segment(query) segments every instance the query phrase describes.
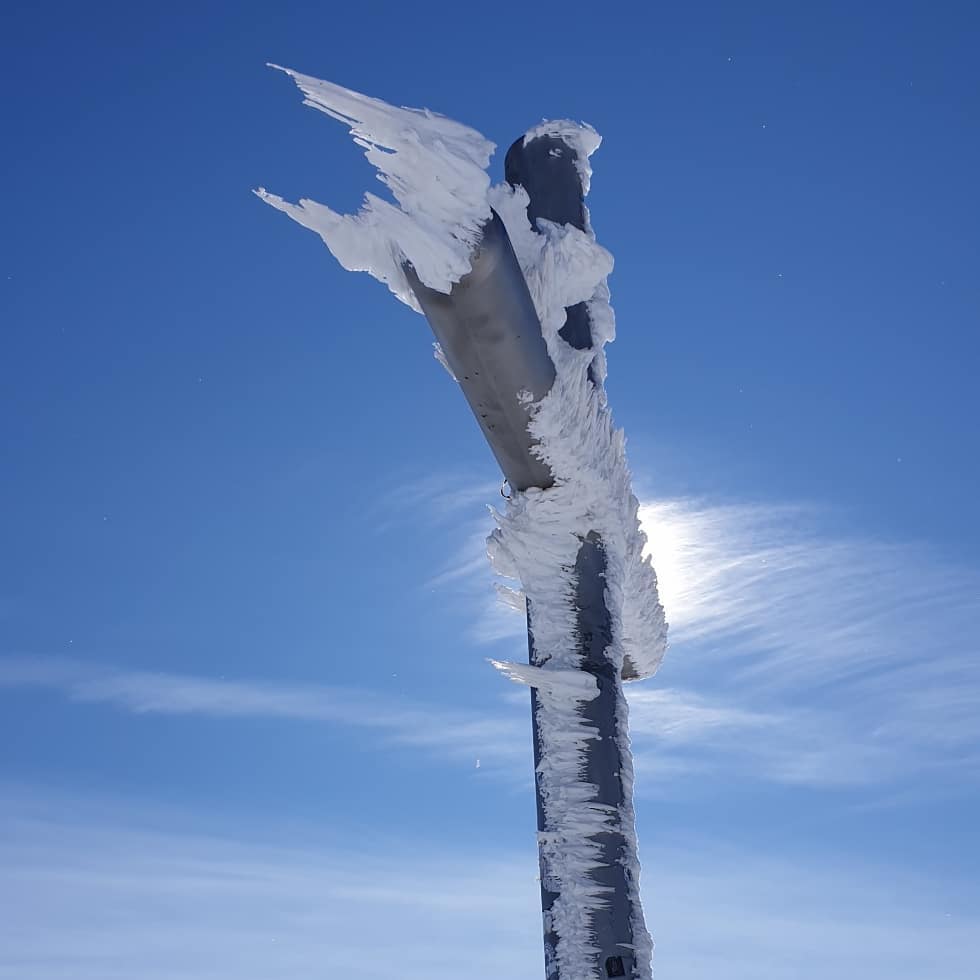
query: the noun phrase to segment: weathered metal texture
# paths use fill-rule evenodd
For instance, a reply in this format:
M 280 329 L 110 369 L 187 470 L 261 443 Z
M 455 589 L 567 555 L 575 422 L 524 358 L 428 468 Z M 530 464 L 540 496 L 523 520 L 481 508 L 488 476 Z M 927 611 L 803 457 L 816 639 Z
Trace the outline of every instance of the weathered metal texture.
M 423 285 L 409 264 L 405 269 L 411 287 L 476 418 L 510 486 L 517 490 L 553 485 L 551 471 L 532 454 L 533 441 L 528 431 L 529 405 L 521 396 L 526 392 L 535 403 L 549 392 L 556 377 L 530 293 L 502 221 L 495 213 L 484 227 L 482 241 L 471 258 L 472 269 L 446 295 Z

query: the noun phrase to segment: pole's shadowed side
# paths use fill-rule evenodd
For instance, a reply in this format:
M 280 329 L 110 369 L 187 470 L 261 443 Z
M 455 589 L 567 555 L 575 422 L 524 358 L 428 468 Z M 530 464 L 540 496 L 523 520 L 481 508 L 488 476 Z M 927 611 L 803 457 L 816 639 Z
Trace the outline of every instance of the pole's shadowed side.
M 602 847 L 602 865 L 593 871 L 593 878 L 608 891 L 605 905 L 591 916 L 595 942 L 600 951 L 596 968 L 599 977 L 634 977 L 633 932 L 640 910 L 633 907 L 630 873 L 630 845 L 621 823 L 632 813 L 621 776 L 622 753 L 630 750 L 618 727 L 617 708 L 621 695 L 622 677 L 606 653 L 612 641 L 611 620 L 605 597 L 605 554 L 599 534 L 589 531 L 577 556 L 575 596 L 579 650 L 583 669 L 595 677 L 600 695 L 582 706 L 582 713 L 598 733 L 588 745 L 582 781 L 595 785 L 594 802 L 609 810 L 611 829 L 592 838 Z M 529 197 L 528 215 L 533 227 L 539 218 L 587 230 L 582 184 L 575 150 L 557 135 L 541 135 L 526 141 L 522 137 L 511 146 L 505 160 L 505 177 L 510 184 L 523 186 Z M 585 302 L 566 309 L 566 322 L 558 334 L 573 347 L 582 351 L 593 347 L 590 320 Z M 555 954 L 558 939 L 551 925 L 550 910 L 558 896 L 542 880 L 542 904 L 545 926 L 545 955 L 548 980 L 579 980 L 562 975 Z M 545 750 L 538 720 L 538 694 L 531 690 L 536 769 Z M 529 662 L 537 666 L 533 635 L 533 609 L 528 605 Z M 539 832 L 548 832 L 540 788 L 536 789 Z M 590 367 L 590 382 L 597 383 Z
M 582 659 L 582 668 L 596 679 L 599 695 L 582 706 L 581 713 L 597 731 L 597 737 L 589 743 L 582 780 L 595 786 L 591 805 L 600 805 L 610 813 L 610 829 L 592 838 L 601 846 L 601 863 L 593 872 L 594 880 L 607 891 L 605 906 L 591 917 L 595 944 L 600 952 L 596 966 L 600 977 L 633 977 L 633 912 L 628 867 L 629 845 L 620 825 L 625 795 L 621 774 L 623 760 L 616 711 L 622 680 L 606 652 L 612 640 L 611 619 L 605 600 L 605 554 L 599 535 L 590 531 L 577 555 L 575 596 L 578 651 Z M 551 909 L 560 893 L 550 889 L 542 872 L 541 887 L 547 980 L 579 980 L 562 974 L 556 957 L 558 937 L 551 924 Z M 538 722 L 539 695 L 533 688 L 531 694 L 535 769 L 548 749 Z M 533 635 L 533 605 L 528 604 L 529 659 L 533 666 L 544 666 L 535 651 Z M 538 832 L 549 832 L 540 790 L 536 792 Z
M 405 268 L 408 281 L 481 428 L 509 483 L 516 490 L 551 487 L 555 481 L 551 472 L 533 453 L 529 431 L 530 405 L 518 395 L 527 391 L 535 403 L 550 391 L 556 375 L 528 289 L 502 221 L 493 213 L 471 262 L 471 270 L 446 295 L 423 285 L 409 264 Z M 590 806 L 609 814 L 609 829 L 592 837 L 601 855 L 591 875 L 605 896 L 591 915 L 591 940 L 598 950 L 595 971 L 602 978 L 637 976 L 632 940 L 638 913 L 632 904 L 630 844 L 622 822 L 630 812 L 621 775 L 624 751 L 629 752 L 617 722 L 622 680 L 608 653 L 612 640 L 612 623 L 605 592 L 606 559 L 603 544 L 595 530 L 583 528 L 575 569 L 576 644 L 582 670 L 594 676 L 599 695 L 582 706 L 581 715 L 597 733 L 587 744 L 581 782 L 589 788 Z M 507 180 L 525 187 L 530 197 L 529 216 L 534 223 L 539 217 L 585 229 L 585 210 L 575 150 L 557 136 L 543 136 L 513 145 L 506 159 Z M 552 890 L 541 874 L 547 980 L 582 980 L 561 972 L 557 933 L 550 913 L 561 892 Z M 579 350 L 593 347 L 587 306 L 583 303 L 570 308 L 560 337 Z M 532 720 L 536 770 L 551 748 L 539 723 L 539 695 L 532 688 Z M 552 830 L 536 779 L 538 829 L 543 835 Z M 529 658 L 532 665 L 541 666 L 534 647 L 534 609 L 528 601 Z

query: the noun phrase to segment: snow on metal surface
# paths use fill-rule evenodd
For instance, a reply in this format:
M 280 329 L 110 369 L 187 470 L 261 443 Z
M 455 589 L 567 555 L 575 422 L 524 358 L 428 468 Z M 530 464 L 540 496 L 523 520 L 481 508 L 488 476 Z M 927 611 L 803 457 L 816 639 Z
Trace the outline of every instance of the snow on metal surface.
M 606 398 L 604 345 L 615 337 L 615 325 L 606 279 L 613 267 L 612 256 L 597 243 L 589 223 L 584 231 L 542 220 L 530 227 L 525 190 L 504 184 L 491 187 L 485 170 L 494 146 L 474 130 L 427 111 L 400 108 L 291 71 L 308 104 L 346 123 L 394 197 L 398 206 L 369 195 L 357 216 L 342 216 L 311 200 L 292 205 L 261 189 L 258 196 L 319 235 L 346 269 L 368 271 L 411 307 L 418 309 L 400 266 L 407 258 L 426 285 L 445 293 L 471 268 L 469 258 L 492 207 L 503 220 L 529 287 L 557 373 L 553 389 L 533 407 L 530 428 L 540 456 L 555 476 L 554 487 L 515 492 L 502 512 L 493 511 L 497 526 L 488 541 L 488 552 L 497 574 L 520 581 L 522 592 L 507 591 L 515 606 L 527 598 L 534 632 L 535 665 L 494 664 L 513 680 L 533 686 L 537 694 L 542 755 L 537 775 L 546 817 L 540 842 L 544 882 L 558 894 L 549 923 L 559 938 L 555 956 L 561 977 L 600 980 L 591 921 L 606 899 L 591 873 L 601 858 L 593 836 L 615 826 L 627 835 L 627 869 L 636 917 L 633 926 L 637 978 L 649 978 L 652 944 L 640 912 L 627 705 L 620 688 L 616 709 L 626 802 L 617 812 L 595 803 L 596 788 L 582 779 L 587 745 L 598 733 L 579 711 L 596 694 L 595 680 L 582 672 L 574 604 L 576 555 L 586 534 L 599 534 L 606 556 L 606 601 L 612 623 L 612 644 L 606 655 L 628 681 L 653 675 L 664 656 L 667 628 L 652 565 L 643 556 L 645 543 L 626 460 L 624 434 L 615 428 Z M 587 192 L 591 173 L 588 159 L 601 140 L 591 127 L 562 121 L 541 123 L 525 136 L 558 135 L 576 150 L 579 175 Z M 587 303 L 595 347 L 576 351 L 559 336 L 569 306 Z
M 563 677 L 580 670 L 581 657 L 574 603 L 574 567 L 583 536 L 594 530 L 601 538 L 606 556 L 606 604 L 611 615 L 613 643 L 606 655 L 625 678 L 649 677 L 661 663 L 666 645 L 666 626 L 653 567 L 642 555 L 646 541 L 638 523 L 638 502 L 632 492 L 623 433 L 614 427 L 603 387 L 589 381 L 589 369 L 615 331 L 605 280 L 612 268 L 612 256 L 596 243 L 593 233 L 540 220 L 536 231 L 529 227 L 526 212 L 527 198 L 522 189 L 492 188 L 491 203 L 504 220 L 532 294 L 557 376 L 552 391 L 535 407 L 530 427 L 539 453 L 556 478 L 553 488 L 515 493 L 502 513 L 494 512 L 498 527 L 489 540 L 489 553 L 497 573 L 520 580 L 529 601 L 537 670 Z M 633 774 L 628 741 L 628 707 L 620 690 L 616 711 L 623 763 L 624 805 L 619 813 L 595 805 L 596 788 L 582 779 L 588 743 L 599 734 L 580 713 L 582 694 L 536 680 L 541 757 L 537 774 L 547 827 L 540 840 L 544 882 L 560 895 L 552 907 L 552 925 L 559 938 L 555 954 L 559 976 L 598 980 L 599 951 L 593 941 L 590 921 L 605 899 L 591 872 L 602 858 L 596 835 L 615 828 L 625 834 L 627 874 L 635 916 L 632 924 L 636 976 L 649 978 L 652 942 L 643 920 L 638 890 L 639 868 L 632 801 Z M 593 325 L 594 350 L 575 350 L 559 336 L 567 307 L 586 301 Z M 510 668 L 511 679 L 526 679 Z M 561 124 L 564 139 L 570 124 Z
M 525 145 L 538 137 L 547 136 L 558 137 L 576 151 L 576 164 L 583 188 L 583 194 L 588 195 L 592 171 L 588 160 L 601 143 L 601 137 L 590 125 L 567 120 L 544 120 L 526 132 L 523 139 Z

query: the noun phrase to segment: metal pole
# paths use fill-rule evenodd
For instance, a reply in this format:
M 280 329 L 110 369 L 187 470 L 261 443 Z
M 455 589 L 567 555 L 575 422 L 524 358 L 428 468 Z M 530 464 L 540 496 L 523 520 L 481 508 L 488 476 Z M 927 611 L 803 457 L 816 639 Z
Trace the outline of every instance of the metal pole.
M 550 390 L 556 375 L 528 289 L 502 222 L 494 213 L 472 258 L 472 270 L 446 295 L 423 285 L 409 264 L 405 270 L 411 287 L 480 426 L 509 483 L 516 490 L 551 487 L 554 475 L 532 454 L 528 408 L 516 395 L 527 390 L 537 402 Z M 582 670 L 594 677 L 600 694 L 582 705 L 581 714 L 597 733 L 588 746 L 581 782 L 589 797 L 584 805 L 609 814 L 609 829 L 593 838 L 602 856 L 592 873 L 596 883 L 606 890 L 606 902 L 591 915 L 592 940 L 599 952 L 594 971 L 603 978 L 640 976 L 633 952 L 634 927 L 642 925 L 642 912 L 634 906 L 628 850 L 634 834 L 623 823 L 633 815 L 622 776 L 627 748 L 619 730 L 622 679 L 608 656 L 612 620 L 605 601 L 605 551 L 597 532 L 584 532 L 576 563 L 577 641 Z M 575 150 L 557 136 L 543 136 L 513 144 L 504 163 L 508 182 L 522 185 L 530 196 L 529 216 L 533 224 L 539 217 L 586 229 L 585 209 Z M 558 951 L 560 941 L 551 914 L 562 887 L 549 872 L 545 855 L 539 848 L 546 971 L 548 980 L 582 980 L 560 974 Z M 579 350 L 593 347 L 587 306 L 583 303 L 569 309 L 560 336 Z M 551 747 L 539 722 L 539 694 L 531 688 L 535 771 Z M 553 829 L 536 779 L 538 829 L 542 839 Z M 534 647 L 534 609 L 528 602 L 529 661 L 542 667 Z
M 529 405 L 518 397 L 521 392 L 529 392 L 536 403 L 550 391 L 556 376 L 528 287 L 501 219 L 494 212 L 483 228 L 481 243 L 471 257 L 471 271 L 455 284 L 448 296 L 423 284 L 410 264 L 405 265 L 405 274 L 453 373 L 504 474 L 513 489 L 546 488 L 554 484 L 550 470 L 531 453 Z
M 588 806 L 599 805 L 620 819 L 611 821 L 611 829 L 593 838 L 601 845 L 602 862 L 592 874 L 596 881 L 608 890 L 606 907 L 592 916 L 595 945 L 600 951 L 596 966 L 599 977 L 634 977 L 633 938 L 634 911 L 630 898 L 631 890 L 626 861 L 629 844 L 621 826 L 623 804 L 627 801 L 621 776 L 623 762 L 616 711 L 622 680 L 605 653 L 611 641 L 611 622 L 604 595 L 605 554 L 599 537 L 592 531 L 582 544 L 576 560 L 576 595 L 579 652 L 582 658 L 581 669 L 595 677 L 600 695 L 582 706 L 582 714 L 596 730 L 598 736 L 590 742 L 581 781 L 595 788 Z M 541 894 L 544 923 L 545 962 L 547 980 L 579 980 L 562 975 L 557 959 L 558 937 L 551 923 L 551 909 L 560 893 L 552 889 L 542 857 Z M 538 721 L 539 695 L 533 688 L 531 694 L 535 764 L 536 770 L 548 748 Z M 528 613 L 529 657 L 532 666 L 542 666 L 533 647 L 533 610 L 529 602 Z M 538 830 L 543 835 L 551 831 L 539 789 L 537 793 Z
M 621 669 L 612 658 L 614 617 L 606 598 L 607 551 L 596 527 L 565 528 L 552 582 L 550 567 L 539 582 L 537 612 L 531 585 L 527 611 L 530 669 L 510 665 L 530 677 L 547 980 L 584 980 L 589 977 L 649 979 L 648 945 L 636 888 L 631 773 L 621 672 L 635 676 L 629 663 Z M 423 284 L 409 262 L 404 264 L 405 276 L 507 480 L 515 491 L 541 490 L 547 510 L 557 495 L 575 495 L 573 473 L 567 486 L 555 487 L 556 475 L 537 457 L 529 426 L 533 409 L 553 388 L 557 374 L 527 284 L 501 218 L 491 211 L 471 257 L 471 269 L 445 295 Z M 572 129 L 544 124 L 533 138 L 522 138 L 511 147 L 504 162 L 507 180 L 527 191 L 531 224 L 544 219 L 588 231 L 582 177 L 586 165 Z M 308 103 L 345 122 L 393 190 L 397 174 L 384 167 L 376 153 L 411 144 L 416 120 L 427 119 L 433 135 L 456 125 L 427 114 L 419 117 L 333 85 L 290 72 L 306 95 Z M 260 190 L 259 196 L 320 234 L 347 268 L 372 269 L 375 276 L 387 282 L 387 261 L 382 272 L 363 257 L 348 255 L 344 235 L 334 235 L 344 220 L 313 202 L 291 205 Z M 595 347 L 588 303 L 568 308 L 559 338 L 580 351 Z M 546 641 L 544 595 L 557 584 L 560 625 Z M 537 618 L 540 644 L 567 641 L 573 650 L 551 650 L 562 663 L 550 672 L 534 641 Z M 462 129 L 473 150 L 456 160 L 466 172 L 491 144 Z M 382 137 L 393 121 L 408 128 L 395 138 L 373 138 L 370 131 L 380 121 Z M 587 379 L 601 391 L 602 382 L 592 356 Z M 572 694 L 548 689 L 556 678 L 571 683 Z M 575 548 L 573 581 L 566 578 Z M 438 165 L 432 175 L 433 190 L 440 182 Z M 354 226 L 368 221 L 364 213 L 352 220 Z M 388 237 L 392 229 L 379 226 L 374 231 Z M 428 164 L 438 162 L 426 149 Z
M 581 669 L 595 677 L 600 695 L 582 706 L 581 712 L 597 731 L 597 737 L 590 741 L 582 781 L 595 787 L 591 805 L 601 805 L 613 817 L 610 830 L 593 838 L 601 845 L 603 861 L 592 876 L 608 890 L 607 905 L 592 916 L 595 946 L 600 950 L 596 971 L 600 977 L 634 977 L 636 966 L 633 954 L 634 923 L 642 925 L 642 912 L 631 900 L 636 891 L 629 879 L 628 849 L 635 834 L 622 823 L 633 815 L 621 775 L 628 742 L 620 736 L 617 707 L 622 699 L 622 678 L 606 654 L 611 642 L 611 619 L 605 600 L 605 554 L 600 537 L 591 530 L 584 539 L 576 561 L 576 602 Z M 511 146 L 504 163 L 507 182 L 525 187 L 530 199 L 528 214 L 533 226 L 539 217 L 586 230 L 586 214 L 575 150 L 557 136 L 540 136 L 528 141 L 520 139 Z M 561 975 L 556 955 L 558 938 L 552 926 L 550 912 L 559 892 L 553 891 L 542 860 L 542 897 L 547 980 L 579 980 Z M 560 336 L 576 349 L 591 349 L 592 339 L 587 306 L 583 303 L 569 308 Z M 536 770 L 546 749 L 538 722 L 538 693 L 531 689 Z M 539 787 L 536 782 L 538 829 L 544 835 L 550 830 Z M 529 659 L 532 665 L 540 666 L 534 647 L 533 608 L 528 604 Z M 590 381 L 597 382 L 590 369 Z

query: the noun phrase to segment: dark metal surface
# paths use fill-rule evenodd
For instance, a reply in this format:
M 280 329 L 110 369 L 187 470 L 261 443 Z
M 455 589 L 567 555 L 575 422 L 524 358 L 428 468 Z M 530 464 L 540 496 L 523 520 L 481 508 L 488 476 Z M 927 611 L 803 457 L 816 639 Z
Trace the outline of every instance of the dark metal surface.
M 593 837 L 602 847 L 602 865 L 593 872 L 594 879 L 609 890 L 606 907 L 593 920 L 597 946 L 601 951 L 598 974 L 609 959 L 619 957 L 624 968 L 623 976 L 632 977 L 633 914 L 627 869 L 628 845 L 621 826 L 625 793 L 621 774 L 622 766 L 621 743 L 616 707 L 621 694 L 621 680 L 607 653 L 612 641 L 611 617 L 605 603 L 605 581 L 606 559 L 601 539 L 592 531 L 581 546 L 576 565 L 576 601 L 582 668 L 596 678 L 599 696 L 583 705 L 582 713 L 598 731 L 598 737 L 588 745 L 584 779 L 597 786 L 595 801 L 609 808 L 611 829 Z
M 633 925 L 643 913 L 633 907 L 626 860 L 628 846 L 622 829 L 624 790 L 621 775 L 622 761 L 616 709 L 623 682 L 607 654 L 611 639 L 611 618 L 605 602 L 605 555 L 600 538 L 591 531 L 583 541 L 576 563 L 577 634 L 583 669 L 595 676 L 600 695 L 583 706 L 582 713 L 597 730 L 599 736 L 588 745 L 583 780 L 597 786 L 594 802 L 610 808 L 612 829 L 593 838 L 602 846 L 602 865 L 592 873 L 597 882 L 609 889 L 606 906 L 593 916 L 594 941 L 601 952 L 595 965 L 599 977 L 634 977 L 638 966 L 633 955 Z M 586 213 L 576 151 L 557 136 L 540 136 L 526 142 L 522 137 L 511 146 L 504 161 L 507 183 L 523 186 L 529 195 L 528 215 L 533 226 L 540 218 L 586 230 Z M 585 303 L 568 308 L 560 336 L 578 350 L 592 349 L 591 323 Z M 548 980 L 579 980 L 560 975 L 554 955 L 557 938 L 550 926 L 550 910 L 558 895 L 546 887 L 542 877 L 542 904 L 545 926 L 545 958 Z M 532 690 L 532 722 L 534 730 L 535 763 L 537 767 L 542 749 L 537 719 L 538 695 Z M 536 665 L 533 634 L 533 608 L 528 604 L 529 661 Z M 539 793 L 537 802 L 538 830 L 548 830 Z M 597 383 L 590 367 L 590 381 Z
M 485 227 L 482 242 L 472 257 L 472 269 L 447 295 L 423 285 L 410 265 L 405 267 L 409 282 L 459 384 L 509 484 L 516 490 L 551 486 L 553 480 L 549 469 L 532 454 L 528 408 L 518 398 L 525 391 L 537 402 L 550 390 L 556 376 L 530 294 L 502 221 L 495 213 Z
M 570 224 L 582 231 L 586 230 L 586 215 L 576 151 L 557 136 L 539 136 L 526 143 L 523 137 L 512 144 L 505 158 L 505 178 L 509 184 L 523 186 L 529 196 L 528 216 L 534 228 L 539 217 L 560 224 Z M 558 334 L 573 347 L 580 350 L 591 349 L 592 341 L 590 322 L 585 302 L 566 309 L 567 320 Z
M 577 635 L 583 670 L 595 677 L 600 695 L 583 706 L 582 713 L 598 732 L 586 750 L 586 766 L 581 778 L 597 786 L 592 802 L 609 809 L 611 829 L 592 838 L 601 846 L 601 863 L 593 873 L 594 880 L 609 891 L 605 907 L 593 916 L 592 925 L 595 944 L 600 951 L 596 967 L 599 977 L 633 977 L 633 913 L 626 862 L 628 846 L 621 825 L 625 795 L 621 775 L 622 760 L 616 711 L 620 681 L 607 652 L 612 641 L 611 618 L 605 603 L 605 553 L 599 536 L 591 531 L 582 544 L 576 560 L 576 583 Z M 559 939 L 551 927 L 550 911 L 559 894 L 547 887 L 542 866 L 541 900 L 545 924 L 545 961 L 548 980 L 578 980 L 560 975 L 554 953 Z M 538 694 L 532 690 L 535 768 L 539 764 L 543 750 L 537 722 Z M 533 634 L 533 608 L 528 604 L 529 660 L 534 666 L 544 666 L 535 653 Z M 554 829 L 548 826 L 539 793 L 537 800 L 538 831 Z

